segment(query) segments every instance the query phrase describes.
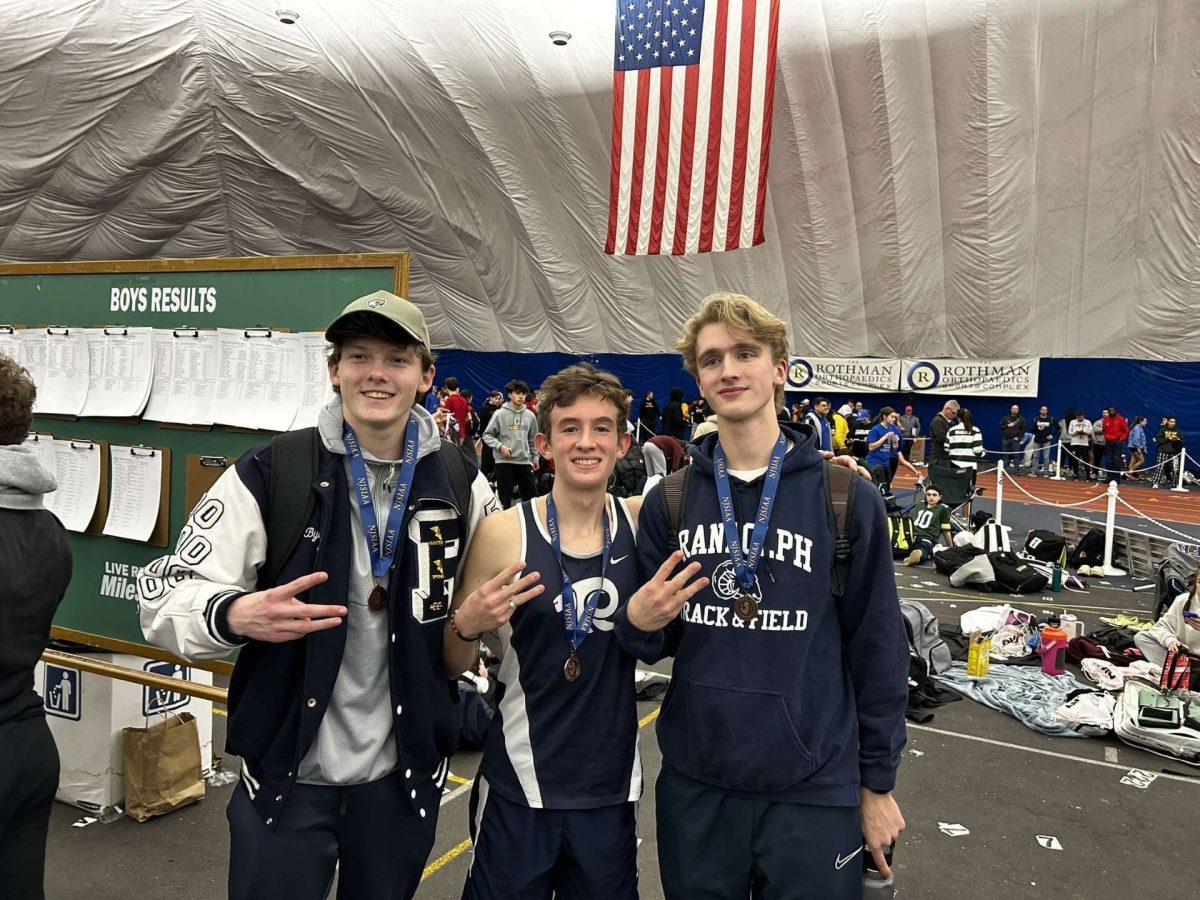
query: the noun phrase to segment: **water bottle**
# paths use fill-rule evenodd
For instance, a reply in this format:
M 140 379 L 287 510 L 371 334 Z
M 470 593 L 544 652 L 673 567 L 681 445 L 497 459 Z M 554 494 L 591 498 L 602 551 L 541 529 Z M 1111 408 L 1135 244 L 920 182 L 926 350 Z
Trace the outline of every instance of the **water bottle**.
M 893 868 L 892 875 L 886 878 L 876 868 L 873 856 L 864 845 L 863 852 L 863 887 L 862 894 L 863 900 L 893 900 L 895 892 L 895 873 Z M 893 844 L 884 851 L 885 858 L 889 867 L 891 867 L 895 845 Z
M 1063 571 L 1061 565 L 1055 561 L 1052 568 L 1051 587 L 1052 591 L 1057 592 L 1062 591 Z

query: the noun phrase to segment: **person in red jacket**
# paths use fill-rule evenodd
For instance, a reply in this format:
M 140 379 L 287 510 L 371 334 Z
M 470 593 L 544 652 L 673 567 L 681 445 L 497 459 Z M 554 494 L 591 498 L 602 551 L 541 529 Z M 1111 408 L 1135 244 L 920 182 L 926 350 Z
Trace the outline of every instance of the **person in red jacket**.
M 444 386 L 448 392 L 444 405 L 453 415 L 457 428 L 451 432 L 447 432 L 447 437 L 457 444 L 461 444 L 466 435 L 470 419 L 470 404 L 460 393 L 457 377 L 451 376 L 445 380 Z
M 1108 471 L 1108 477 L 1123 481 L 1124 459 L 1124 454 L 1130 431 L 1128 423 L 1124 416 L 1118 412 L 1114 406 L 1110 406 L 1103 420 L 1103 428 L 1105 444 L 1105 467 Z

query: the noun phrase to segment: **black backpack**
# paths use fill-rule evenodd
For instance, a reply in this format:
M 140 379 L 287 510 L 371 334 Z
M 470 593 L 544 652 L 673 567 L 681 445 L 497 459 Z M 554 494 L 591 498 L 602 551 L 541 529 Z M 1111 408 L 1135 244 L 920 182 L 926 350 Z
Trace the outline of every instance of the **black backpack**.
M 647 478 L 646 467 L 641 444 L 633 441 L 624 457 L 617 460 L 613 472 L 613 483 L 610 491 L 614 496 L 626 498 L 641 496 Z
M 1066 539 L 1052 531 L 1041 529 L 1033 529 L 1028 532 L 1024 547 L 1026 553 L 1034 558 L 1044 562 L 1066 564 Z
M 987 555 L 995 573 L 995 581 L 1005 590 L 1011 593 L 1024 594 L 1042 592 L 1049 582 L 1049 578 L 1031 563 L 1010 552 L 994 552 Z
M 1072 567 L 1083 565 L 1095 565 L 1103 563 L 1105 535 L 1105 529 L 1100 527 L 1093 527 L 1088 530 L 1068 556 L 1068 564 Z
M 320 435 L 315 427 L 277 434 L 271 441 L 271 466 L 266 523 L 267 539 L 267 557 L 259 575 L 259 586 L 272 586 L 283 566 L 295 550 L 312 513 L 314 498 L 311 488 L 319 467 Z M 469 527 L 471 498 L 471 483 L 474 476 L 461 449 L 442 439 L 439 450 L 459 512 L 459 523 L 462 546 L 466 545 Z
M 831 568 L 831 592 L 839 601 L 844 595 L 851 565 L 850 516 L 859 475 L 845 466 L 825 461 L 823 481 L 829 522 L 835 534 L 835 553 Z M 668 553 L 679 549 L 678 532 L 691 469 L 689 464 L 663 478 L 662 487 L 668 526 Z

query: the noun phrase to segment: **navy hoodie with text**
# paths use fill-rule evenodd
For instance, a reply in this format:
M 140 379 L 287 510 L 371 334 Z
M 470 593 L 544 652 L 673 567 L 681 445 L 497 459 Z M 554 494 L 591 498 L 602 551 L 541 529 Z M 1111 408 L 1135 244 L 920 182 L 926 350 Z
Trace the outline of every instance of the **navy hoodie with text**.
M 836 603 L 829 586 L 835 541 L 823 485 L 824 465 L 808 426 L 784 426 L 793 443 L 787 453 L 755 586 L 760 614 L 745 624 L 731 611 L 738 587 L 728 555 L 711 460 L 718 435 L 708 435 L 691 452 L 693 463 L 679 524 L 680 545 L 688 561 L 698 560 L 711 583 L 686 603 L 680 617 L 658 632 L 642 632 L 630 624 L 624 606 L 616 615 L 616 636 L 629 653 L 649 663 L 674 655 L 673 673 L 656 729 L 664 763 L 686 778 L 739 796 L 829 806 L 858 806 L 860 786 L 879 791 L 892 790 L 906 734 L 908 647 L 899 606 L 882 497 L 872 489 L 857 489 L 851 519 L 852 562 L 844 598 Z M 668 555 L 666 511 L 660 485 L 648 493 L 640 514 L 637 545 L 642 577 L 648 581 Z M 764 477 L 746 483 L 731 475 L 736 517 L 745 548 L 759 504 Z

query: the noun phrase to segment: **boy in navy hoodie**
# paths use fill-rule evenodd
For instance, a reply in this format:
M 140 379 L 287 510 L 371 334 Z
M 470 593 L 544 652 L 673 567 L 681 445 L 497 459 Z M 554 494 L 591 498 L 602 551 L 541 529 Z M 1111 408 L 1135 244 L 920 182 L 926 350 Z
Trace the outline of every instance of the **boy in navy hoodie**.
M 747 297 L 717 293 L 707 298 L 676 346 L 718 419 L 718 430 L 691 450 L 693 462 L 679 522 L 679 551 L 669 554 L 666 511 L 661 486 L 648 494 L 639 517 L 638 553 L 646 583 L 616 615 L 616 636 L 631 653 L 648 662 L 674 655 L 673 676 L 657 727 L 664 764 L 656 787 L 659 863 L 666 898 L 859 898 L 864 844 L 882 872 L 889 872 L 882 852 L 905 826 L 892 794 L 905 734 L 907 645 L 900 616 L 882 500 L 877 491 L 856 490 L 851 517 L 852 566 L 843 599 L 835 601 L 830 582 L 835 543 L 823 485 L 825 468 L 810 428 L 777 422 L 788 358 L 785 324 Z M 693 596 L 685 584 L 698 573 L 711 582 Z M 690 562 L 677 577 L 663 581 L 685 558 Z

